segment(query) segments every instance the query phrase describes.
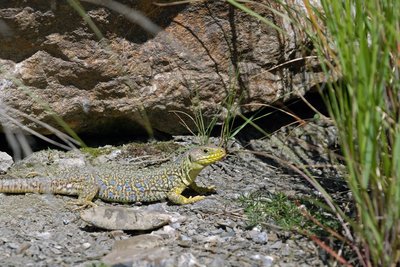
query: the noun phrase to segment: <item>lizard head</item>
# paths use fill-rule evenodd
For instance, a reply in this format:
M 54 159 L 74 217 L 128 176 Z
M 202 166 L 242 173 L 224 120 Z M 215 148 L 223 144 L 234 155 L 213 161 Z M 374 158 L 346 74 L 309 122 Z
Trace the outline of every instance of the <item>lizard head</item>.
M 186 153 L 183 161 L 182 161 L 186 175 L 181 177 L 184 184 L 188 186 L 194 182 L 197 176 L 201 171 L 205 167 L 220 160 L 226 156 L 226 152 L 224 148 L 209 145 L 207 146 L 201 146 L 194 148 L 190 150 Z
M 215 146 L 203 146 L 197 147 L 193 149 L 188 152 L 188 159 L 190 163 L 190 168 L 193 170 L 200 170 L 204 168 L 204 167 L 220 160 L 226 156 L 226 152 L 223 148 Z

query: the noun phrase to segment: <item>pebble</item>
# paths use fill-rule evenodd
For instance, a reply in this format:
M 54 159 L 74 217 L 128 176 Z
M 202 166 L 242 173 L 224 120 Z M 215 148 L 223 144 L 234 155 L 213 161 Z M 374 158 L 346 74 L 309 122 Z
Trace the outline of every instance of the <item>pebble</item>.
M 16 254 L 21 254 L 25 252 L 25 251 L 31 247 L 31 243 L 26 242 L 22 244 L 18 247 L 18 248 L 16 252 Z
M 49 247 L 50 251 L 54 252 L 53 253 L 58 255 L 62 253 L 62 251 L 56 248 L 54 248 L 50 247 L 50 249 Z
M 206 265 L 202 264 L 199 263 L 197 259 L 193 254 L 189 253 L 184 253 L 178 257 L 178 262 L 177 266 L 180 267 L 184 267 L 188 266 L 193 267 L 206 267 Z
M 261 232 L 260 232 L 257 230 L 252 230 L 248 232 L 248 235 L 250 239 L 259 244 L 266 244 L 268 241 L 268 237 L 267 233 L 263 231 Z
M 37 237 L 41 239 L 47 240 L 51 238 L 51 236 L 52 236 L 50 232 L 39 232 L 35 234 L 36 236 Z
M 273 249 L 277 250 L 281 249 L 283 244 L 281 240 L 279 240 L 270 245 L 270 248 Z
M 216 267 L 227 266 L 227 262 L 223 259 L 221 257 L 217 256 L 217 258 L 216 256 L 208 266 L 209 267 Z
M 179 229 L 181 227 L 181 223 L 177 222 L 169 225 L 171 226 L 171 227 L 175 229 Z
M 176 233 L 176 230 L 170 226 L 169 225 L 165 225 L 161 230 L 157 231 L 155 231 L 155 233 L 161 236 L 165 239 L 167 239 L 175 237 Z
M 196 234 L 196 230 L 192 229 L 188 229 L 190 230 L 187 230 L 187 234 L 190 236 L 192 236 Z
M 8 170 L 12 165 L 14 163 L 12 157 L 6 153 L 1 151 L 0 152 L 0 174 L 5 173 L 8 171 Z
M 259 255 L 261 254 L 256 254 L 254 256 L 253 254 L 250 258 L 258 261 L 262 264 L 258 265 L 261 267 L 269 267 L 273 265 L 273 257 L 269 256 Z
M 7 246 L 12 249 L 18 249 L 19 247 L 19 245 L 15 243 L 8 243 Z
M 82 244 L 82 247 L 85 249 L 87 249 L 91 247 L 91 244 L 87 242 L 86 242 Z

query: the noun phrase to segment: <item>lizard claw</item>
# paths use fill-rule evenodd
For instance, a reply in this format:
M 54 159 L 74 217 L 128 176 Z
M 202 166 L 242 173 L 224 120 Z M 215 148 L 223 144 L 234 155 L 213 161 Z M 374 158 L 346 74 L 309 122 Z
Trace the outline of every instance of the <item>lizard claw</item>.
M 216 188 L 213 184 L 212 186 L 206 187 L 204 187 L 205 193 L 215 193 L 216 192 Z
M 193 184 L 192 183 L 191 188 L 198 193 L 202 194 L 211 193 L 215 193 L 216 191 L 216 190 L 215 186 L 210 186 L 204 187 Z
M 95 207 L 98 205 L 90 201 L 83 199 L 78 199 L 76 200 L 71 200 L 67 202 L 67 205 L 70 206 L 78 206 L 71 209 L 73 211 L 75 211 L 80 210 L 91 207 Z

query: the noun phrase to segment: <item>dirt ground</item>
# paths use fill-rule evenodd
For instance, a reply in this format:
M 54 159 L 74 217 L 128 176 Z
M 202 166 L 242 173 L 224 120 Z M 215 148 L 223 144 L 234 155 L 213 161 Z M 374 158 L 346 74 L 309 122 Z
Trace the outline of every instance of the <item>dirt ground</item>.
M 268 152 L 267 147 L 271 148 L 271 139 L 248 143 L 246 149 L 238 143 L 231 146 L 229 155 L 222 161 L 208 167 L 197 177 L 200 185 L 216 185 L 217 193 L 208 195 L 205 200 L 190 205 L 178 206 L 165 201 L 149 204 L 145 203 L 138 208 L 171 212 L 183 216 L 184 220 L 176 221 L 152 231 L 135 231 L 103 230 L 90 225 L 81 219 L 78 211 L 71 211 L 65 203 L 73 197 L 64 196 L 27 194 L 13 195 L 0 194 L 0 266 L 200 266 L 325 266 L 323 253 L 314 243 L 303 236 L 271 226 L 256 226 L 249 229 L 239 197 L 256 191 L 269 193 L 282 192 L 289 195 L 306 194 L 315 195 L 315 190 L 302 178 L 255 154 L 246 152 L 247 149 Z M 34 169 L 45 169 L 51 164 L 57 163 L 77 165 L 81 167 L 89 162 L 88 155 L 76 152 L 63 152 L 52 150 L 45 150 L 36 153 L 19 163 L 17 167 L 28 172 Z M 133 155 L 139 150 L 132 150 L 132 146 L 128 145 L 116 148 L 108 146 L 107 151 L 100 155 L 92 155 L 90 162 L 94 166 L 105 161 L 117 161 L 127 164 L 139 158 L 144 162 L 155 153 L 158 158 L 162 158 L 157 150 L 148 149 L 144 156 Z M 96 200 L 97 205 L 129 207 L 136 205 L 112 204 Z M 185 145 L 193 141 L 187 138 L 175 139 L 175 143 Z

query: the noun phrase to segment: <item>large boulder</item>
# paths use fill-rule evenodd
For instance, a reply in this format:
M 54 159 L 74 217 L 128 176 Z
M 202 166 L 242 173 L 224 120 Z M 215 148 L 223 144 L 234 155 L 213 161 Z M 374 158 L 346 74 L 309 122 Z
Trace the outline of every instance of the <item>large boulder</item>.
M 295 31 L 288 22 L 270 12 L 261 4 L 270 5 L 267 0 L 249 6 L 284 30 L 285 34 L 222 1 L 199 2 L 183 5 L 162 7 L 154 5 L 151 1 L 120 1 L 126 5 L 141 12 L 160 26 L 164 30 L 155 34 L 149 33 L 131 22 L 121 14 L 102 6 L 82 2 L 86 13 L 102 33 L 103 39 L 99 39 L 81 16 L 65 1 L 36 0 L 32 1 L 1 1 L 0 8 L 0 111 L 19 120 L 24 124 L 41 133 L 50 133 L 47 129 L 6 108 L 14 108 L 43 122 L 57 126 L 52 110 L 77 133 L 112 133 L 123 130 L 128 134 L 138 133 L 150 126 L 157 131 L 172 134 L 181 134 L 188 131 L 180 122 L 174 110 L 192 115 L 194 106 L 200 107 L 206 119 L 216 116 L 223 117 L 226 112 L 224 102 L 229 94 L 235 94 L 238 112 L 253 111 L 260 108 L 260 104 L 270 104 L 278 100 L 285 101 L 302 94 L 323 79 L 321 73 L 314 73 L 306 66 L 306 60 L 296 60 L 291 65 L 287 62 L 307 56 L 300 49 L 307 39 Z M 193 122 L 185 115 L 180 114 L 189 127 L 194 127 Z M 3 124 L 12 129 L 16 126 L 3 120 Z

